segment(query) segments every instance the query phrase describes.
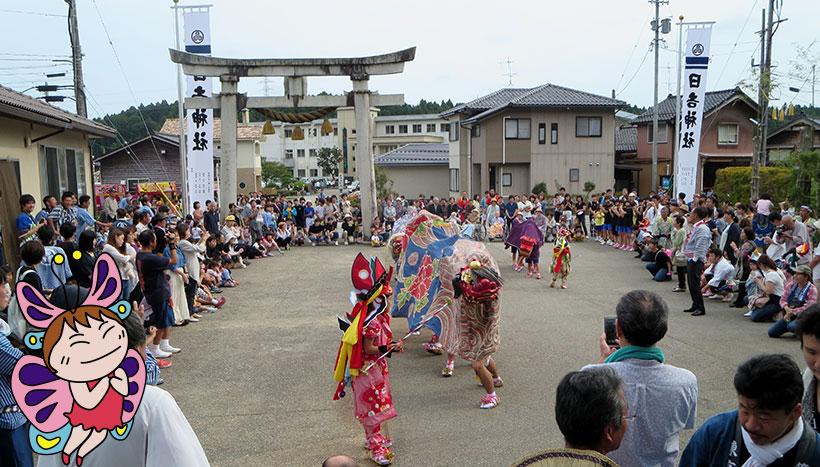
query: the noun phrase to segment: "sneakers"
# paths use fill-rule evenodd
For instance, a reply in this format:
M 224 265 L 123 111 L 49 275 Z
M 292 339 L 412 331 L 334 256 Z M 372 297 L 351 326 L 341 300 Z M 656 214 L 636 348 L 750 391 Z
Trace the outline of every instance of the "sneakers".
M 441 355 L 443 352 L 443 347 L 441 343 L 435 342 L 436 343 L 430 342 L 422 344 L 423 349 L 428 352 L 435 355 Z
M 444 367 L 442 370 L 442 376 L 445 377 L 450 377 L 453 375 L 454 369 L 454 362 L 448 362 Z
M 499 377 L 497 377 L 493 379 L 493 383 L 495 387 L 503 387 L 504 383 L 502 379 Z
M 169 342 L 167 341 L 162 341 L 159 346 L 159 349 L 164 352 L 171 354 L 173 354 L 177 353 L 181 351 L 181 349 L 171 346 Z
M 162 349 L 156 346 L 152 346 L 148 348 L 148 350 L 155 358 L 160 359 L 169 357 L 173 354 L 172 353 L 163 351 Z
M 540 272 L 538 273 L 536 273 L 536 279 L 540 280 L 542 277 Z
M 164 369 L 172 366 L 172 362 L 165 360 L 161 358 L 156 358 L 158 366 L 160 369 Z
M 380 446 L 374 448 L 370 450 L 370 457 L 372 461 L 379 465 L 383 466 L 392 464 L 392 461 L 394 457 L 393 453 L 385 446 Z
M 499 397 L 495 394 L 487 394 L 481 398 L 480 405 L 480 409 L 491 409 L 497 407 L 500 403 Z
M 199 322 L 199 319 L 192 315 L 191 316 L 188 320 L 190 322 Z
M 679 292 L 678 293 L 682 292 L 686 292 L 686 290 L 685 288 L 677 287 L 677 286 L 671 291 L 675 292 Z
M 221 308 L 226 302 L 227 301 L 225 297 L 220 297 L 214 305 L 217 308 Z
M 745 317 L 751 317 L 752 315 L 752 310 L 750 310 L 743 315 Z

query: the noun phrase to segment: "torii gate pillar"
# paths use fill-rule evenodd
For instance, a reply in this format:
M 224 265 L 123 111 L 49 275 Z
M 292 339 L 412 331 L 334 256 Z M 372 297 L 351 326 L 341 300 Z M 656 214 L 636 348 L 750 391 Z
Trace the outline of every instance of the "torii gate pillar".
M 229 205 L 236 202 L 237 196 L 237 110 L 237 94 L 239 77 L 231 75 L 220 75 L 221 89 L 219 96 L 221 112 L 221 154 L 219 172 L 219 199 L 220 211 L 225 215 L 230 214 Z
M 354 106 L 356 122 L 356 133 L 357 137 L 356 148 L 356 168 L 360 182 L 360 197 L 362 217 L 362 227 L 366 241 L 370 223 L 374 220 L 377 212 L 376 199 L 377 195 L 372 147 L 370 111 L 370 92 L 368 88 L 368 79 L 352 79 L 354 98 Z

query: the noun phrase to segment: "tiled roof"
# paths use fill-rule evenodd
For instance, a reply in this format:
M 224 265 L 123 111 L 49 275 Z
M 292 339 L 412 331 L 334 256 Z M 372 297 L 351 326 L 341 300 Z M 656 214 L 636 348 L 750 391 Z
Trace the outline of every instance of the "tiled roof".
M 449 162 L 449 145 L 446 143 L 411 143 L 390 151 L 375 158 L 375 164 L 381 166 L 388 166 L 447 165 Z
M 616 132 L 615 140 L 616 144 L 616 152 L 637 152 L 637 127 L 634 125 L 626 125 L 618 128 Z
M 90 119 L 71 113 L 9 88 L 0 85 L 0 114 L 8 115 L 14 117 L 53 127 L 79 131 L 95 136 L 104 137 L 113 137 L 117 134 L 115 129 L 98 123 Z
M 263 139 L 262 126 L 258 125 L 237 123 L 237 140 L 252 140 Z M 158 133 L 179 136 L 179 118 L 167 118 Z M 221 118 L 214 118 L 213 124 L 214 128 L 214 133 L 213 137 L 216 141 L 221 139 Z
M 745 94 L 738 88 L 707 92 L 705 97 L 704 108 L 704 113 L 707 114 L 724 103 L 731 98 L 737 95 L 747 100 L 751 105 L 755 106 L 754 101 Z M 670 95 L 658 104 L 660 122 L 673 120 L 676 114 L 675 109 L 675 95 Z M 635 118 L 632 123 L 644 123 L 652 121 L 652 108 Z
M 519 108 L 566 107 L 619 107 L 626 104 L 622 101 L 548 83 L 534 88 L 504 88 L 464 104 L 460 104 L 452 109 L 441 114 L 444 118 L 461 112 L 478 113 L 497 110 L 507 107 Z

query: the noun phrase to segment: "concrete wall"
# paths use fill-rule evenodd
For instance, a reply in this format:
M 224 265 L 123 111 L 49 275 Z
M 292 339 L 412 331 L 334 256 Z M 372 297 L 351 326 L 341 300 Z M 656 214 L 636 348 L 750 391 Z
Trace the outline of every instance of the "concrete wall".
M 442 164 L 434 166 L 382 166 L 382 168 L 390 179 L 393 181 L 393 191 L 401 195 L 402 194 L 411 199 L 415 199 L 420 194 L 431 195 L 441 197 L 445 197 L 449 196 L 448 192 L 449 180 L 448 166 Z
M 26 138 L 35 139 L 55 131 L 56 129 L 4 117 L 0 117 L 0 159 L 19 162 L 20 168 L 21 194 L 29 193 L 33 195 L 37 201 L 38 210 L 44 197 L 43 186 L 44 176 L 41 169 L 41 163 L 40 146 L 47 146 L 72 149 L 83 152 L 85 189 L 83 193 L 77 195 L 87 194 L 91 195 L 93 191 L 92 177 L 93 171 L 90 160 L 89 140 L 85 134 L 74 131 L 67 131 L 47 138 L 26 147 L 25 143 Z M 59 197 L 61 193 L 52 193 Z

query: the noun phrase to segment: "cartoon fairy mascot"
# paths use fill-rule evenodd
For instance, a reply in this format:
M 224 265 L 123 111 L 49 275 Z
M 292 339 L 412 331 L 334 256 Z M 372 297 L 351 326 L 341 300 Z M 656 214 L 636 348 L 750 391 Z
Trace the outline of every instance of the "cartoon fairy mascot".
M 51 304 L 34 288 L 24 282 L 17 283 L 16 292 L 23 315 L 30 325 L 43 330 L 29 332 L 24 339 L 25 344 L 32 350 L 42 349 L 43 358 L 27 355 L 18 360 L 12 375 L 12 392 L 17 403 L 31 424 L 29 438 L 33 450 L 42 456 L 62 452 L 62 463 L 68 465 L 74 452 L 76 465 L 81 466 L 84 458 L 110 435 L 118 441 L 126 438 L 142 398 L 145 382 L 145 368 L 143 360 L 136 350 L 129 350 L 127 337 L 122 321 L 132 311 L 128 301 L 118 301 L 121 294 L 121 284 L 117 266 L 109 254 L 101 254 L 94 267 L 91 289 L 87 298 L 73 309 L 64 310 Z M 54 259 L 58 263 L 65 260 L 59 255 Z
M 553 248 L 553 257 L 551 270 L 553 274 L 550 287 L 555 287 L 557 281 L 561 279 L 561 288 L 566 290 L 568 277 L 570 271 L 571 253 L 569 244 L 571 232 L 567 228 L 562 226 L 557 233 Z
M 360 253 L 354 261 L 351 274 L 355 290 L 351 292 L 352 311 L 344 317 L 338 317 L 339 325 L 344 334 L 337 355 L 334 376 L 334 380 L 339 383 L 333 398 L 335 400 L 345 396 L 345 386 L 349 383 L 353 390 L 355 415 L 364 428 L 367 444 L 372 460 L 380 465 L 388 465 L 393 461 L 392 441 L 381 433 L 381 424 L 397 416 L 392 400 L 387 361 L 384 357 L 394 346 L 388 311 L 392 293 L 390 282 L 393 269 L 386 271 L 379 259 L 373 258 L 369 261 Z

